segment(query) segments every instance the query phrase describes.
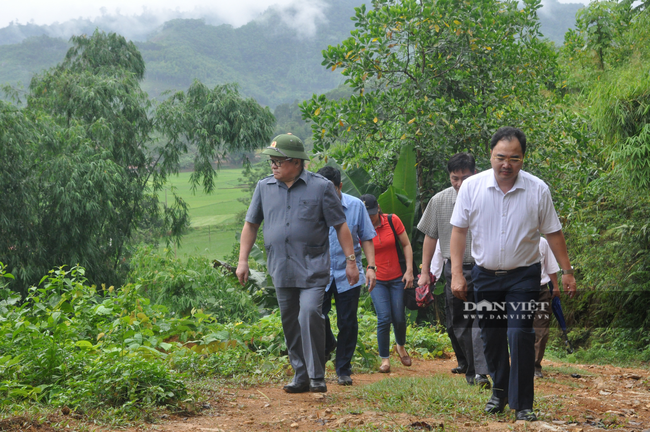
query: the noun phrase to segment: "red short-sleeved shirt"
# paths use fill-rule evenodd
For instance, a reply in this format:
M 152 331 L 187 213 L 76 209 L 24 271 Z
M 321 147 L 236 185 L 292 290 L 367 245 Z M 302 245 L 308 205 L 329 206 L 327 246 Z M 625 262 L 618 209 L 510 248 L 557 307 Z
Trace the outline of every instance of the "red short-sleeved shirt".
M 392 231 L 386 215 L 380 215 L 381 226 L 375 228 L 377 236 L 373 238 L 373 242 L 375 250 L 375 258 L 377 269 L 376 276 L 378 280 L 387 281 L 402 277 L 402 272 L 400 266 L 396 249 L 396 239 Z M 395 230 L 398 235 L 405 231 L 403 224 L 397 215 L 393 215 L 392 220 Z

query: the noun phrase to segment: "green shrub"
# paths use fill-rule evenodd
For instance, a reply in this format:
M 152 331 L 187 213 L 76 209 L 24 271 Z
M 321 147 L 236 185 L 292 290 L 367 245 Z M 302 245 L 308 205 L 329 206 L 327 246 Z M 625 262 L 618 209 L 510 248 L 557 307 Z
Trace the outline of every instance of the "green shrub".
M 27 298 L 20 302 L 15 294 L 4 292 L 0 316 L 0 400 L 5 403 L 26 398 L 55 404 L 82 405 L 161 405 L 176 402 L 187 396 L 186 388 L 182 380 L 166 366 L 166 350 L 174 347 L 164 341 L 173 323 L 165 322 L 165 310 L 150 305 L 148 300 L 138 296 L 132 284 L 115 291 L 112 286 L 100 293 L 92 286 L 85 285 L 84 268 L 74 267 L 68 271 L 62 268 L 50 272 L 37 287 L 30 288 Z
M 258 309 L 247 292 L 239 284 L 235 277 L 225 270 L 215 269 L 210 261 L 203 257 L 189 257 L 186 262 L 167 256 L 161 256 L 149 247 L 140 247 L 132 259 L 129 280 L 138 286 L 140 293 L 144 296 L 151 299 L 154 304 L 164 305 L 177 316 L 188 316 L 195 310 L 200 310 L 213 316 L 218 322 L 232 322 L 239 321 L 252 322 L 259 318 Z

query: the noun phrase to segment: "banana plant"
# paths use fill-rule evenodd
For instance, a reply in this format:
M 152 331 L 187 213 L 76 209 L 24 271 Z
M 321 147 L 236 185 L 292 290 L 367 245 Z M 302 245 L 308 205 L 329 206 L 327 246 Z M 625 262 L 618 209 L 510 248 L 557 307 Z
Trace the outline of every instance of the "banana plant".
M 404 224 L 407 233 L 411 239 L 419 214 L 419 202 L 417 198 L 416 155 L 413 145 L 403 146 L 394 172 L 392 185 L 383 193 L 379 187 L 372 183 L 371 177 L 363 167 L 354 167 L 345 171 L 334 158 L 328 158 L 326 165 L 336 168 L 340 171 L 343 185 L 343 192 L 356 197 L 360 197 L 364 194 L 371 194 L 377 197 L 382 212 L 396 214 Z

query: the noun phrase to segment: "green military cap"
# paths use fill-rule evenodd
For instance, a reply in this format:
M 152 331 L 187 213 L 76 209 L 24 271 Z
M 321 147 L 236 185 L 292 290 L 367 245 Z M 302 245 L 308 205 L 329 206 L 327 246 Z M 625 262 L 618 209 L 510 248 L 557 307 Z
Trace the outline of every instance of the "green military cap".
M 285 134 L 281 134 L 274 138 L 270 146 L 265 149 L 262 153 L 271 156 L 292 158 L 306 160 L 310 160 L 308 155 L 306 153 L 302 141 L 297 137 L 289 133 Z

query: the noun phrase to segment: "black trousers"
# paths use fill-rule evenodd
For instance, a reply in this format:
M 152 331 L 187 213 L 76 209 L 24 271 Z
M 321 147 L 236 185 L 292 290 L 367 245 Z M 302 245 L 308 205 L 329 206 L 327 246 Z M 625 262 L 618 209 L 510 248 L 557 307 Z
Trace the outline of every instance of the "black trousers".
M 517 410 L 532 409 L 534 396 L 534 378 L 535 336 L 533 325 L 535 313 L 529 309 L 534 308 L 539 297 L 541 274 L 541 264 L 536 264 L 506 275 L 494 275 L 482 270 L 476 265 L 472 271 L 479 323 L 484 344 L 484 351 L 489 372 L 493 379 L 493 394 L 501 398 L 508 397 L 510 408 Z
M 322 310 L 326 321 L 325 325 L 326 329 L 326 345 L 325 352 L 331 351 L 332 347 L 336 346 L 336 354 L 335 365 L 337 376 L 350 376 L 352 372 L 351 369 L 351 361 L 356 349 L 358 334 L 358 325 L 357 312 L 361 286 L 356 287 L 342 293 L 338 293 L 335 281 L 333 281 L 329 291 L 325 292 Z M 332 298 L 334 298 L 337 310 L 338 341 L 334 336 L 328 315 L 332 307 Z

